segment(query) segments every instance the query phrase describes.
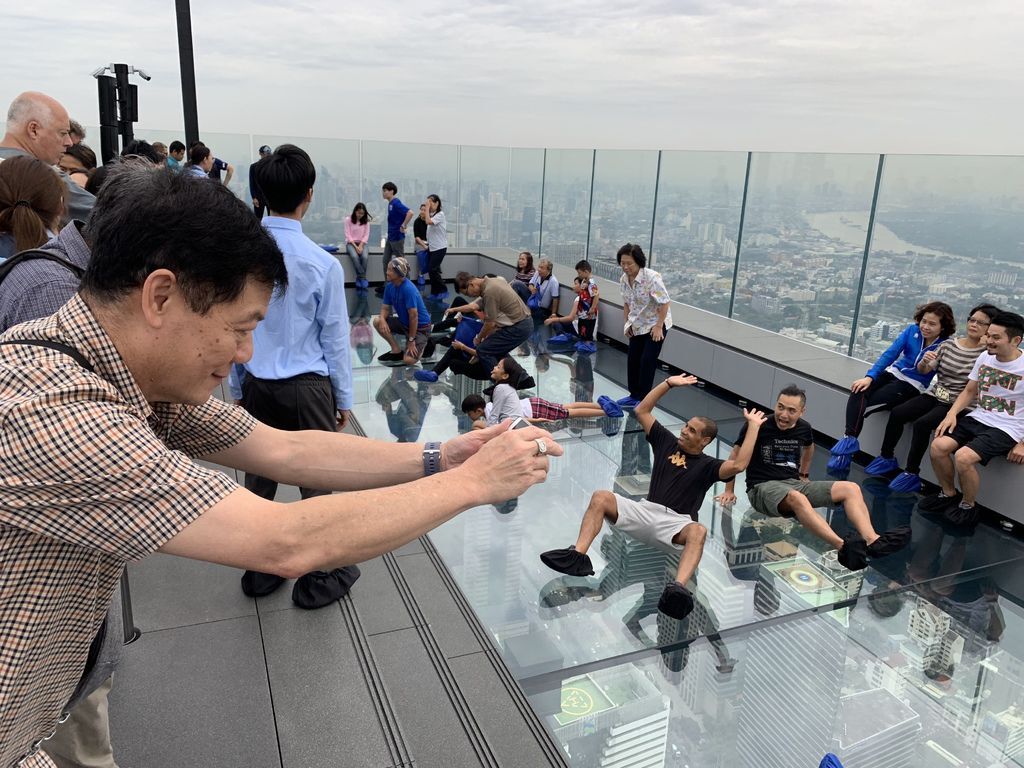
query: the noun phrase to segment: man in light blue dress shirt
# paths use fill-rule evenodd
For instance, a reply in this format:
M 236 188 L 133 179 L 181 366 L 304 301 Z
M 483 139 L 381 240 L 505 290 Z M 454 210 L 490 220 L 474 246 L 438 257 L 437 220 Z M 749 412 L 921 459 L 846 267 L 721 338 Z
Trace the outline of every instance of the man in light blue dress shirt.
M 244 378 L 239 387 L 235 368 L 230 381 L 231 394 L 260 421 L 272 427 L 291 431 L 312 429 L 334 431 L 341 429 L 349 418 L 352 401 L 352 381 L 349 345 L 349 328 L 342 265 L 302 233 L 301 221 L 311 203 L 316 169 L 305 151 L 287 143 L 261 159 L 253 169 L 270 213 L 263 224 L 283 252 L 290 282 L 285 293 L 273 296 L 266 317 L 253 332 L 253 356 L 244 366 Z M 350 566 L 329 572 L 315 571 L 298 579 L 292 593 L 293 602 L 304 608 L 318 608 L 342 598 L 359 575 L 358 567 Z M 264 596 L 277 589 L 285 580 L 276 575 L 247 570 L 242 578 L 242 589 L 248 596 Z M 246 473 L 245 488 L 272 501 L 277 491 L 276 481 Z M 303 499 L 329 493 L 318 489 L 299 488 Z

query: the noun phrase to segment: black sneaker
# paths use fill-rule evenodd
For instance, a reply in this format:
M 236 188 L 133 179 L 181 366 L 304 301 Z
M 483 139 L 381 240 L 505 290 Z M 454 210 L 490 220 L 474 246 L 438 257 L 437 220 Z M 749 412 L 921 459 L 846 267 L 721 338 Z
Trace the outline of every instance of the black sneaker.
M 966 506 L 961 502 L 956 507 L 948 508 L 944 512 L 944 517 L 950 522 L 958 526 L 971 526 L 977 524 L 980 518 L 980 514 L 976 505 Z
M 397 362 L 403 360 L 403 354 L 400 352 L 387 352 L 377 357 L 378 362 Z
M 900 527 L 882 533 L 877 539 L 866 547 L 867 555 L 871 558 L 881 558 L 899 551 L 906 547 L 911 539 L 911 529 L 908 527 Z
M 694 607 L 693 595 L 679 582 L 673 581 L 666 586 L 659 600 L 658 607 L 659 611 L 674 619 L 681 620 L 691 613 Z
M 861 536 L 855 532 L 850 532 L 844 539 L 843 545 L 838 552 L 838 560 L 843 566 L 852 571 L 861 570 L 865 568 L 867 564 L 867 545 Z
M 594 575 L 592 563 L 588 555 L 577 552 L 574 546 L 568 548 L 552 550 L 541 553 L 540 558 L 545 565 L 554 570 L 570 576 L 587 576 Z
M 943 512 L 945 509 L 957 506 L 962 498 L 962 493 L 958 491 L 952 496 L 946 496 L 940 491 L 938 494 L 925 497 L 918 502 L 918 509 L 924 512 Z

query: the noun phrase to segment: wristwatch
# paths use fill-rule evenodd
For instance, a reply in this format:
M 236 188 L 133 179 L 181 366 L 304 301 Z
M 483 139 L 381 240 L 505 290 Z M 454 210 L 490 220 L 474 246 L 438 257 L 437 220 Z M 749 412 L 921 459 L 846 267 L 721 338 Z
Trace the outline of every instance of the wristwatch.
M 436 441 L 425 443 L 422 456 L 423 457 L 424 477 L 429 476 L 441 471 L 441 443 Z

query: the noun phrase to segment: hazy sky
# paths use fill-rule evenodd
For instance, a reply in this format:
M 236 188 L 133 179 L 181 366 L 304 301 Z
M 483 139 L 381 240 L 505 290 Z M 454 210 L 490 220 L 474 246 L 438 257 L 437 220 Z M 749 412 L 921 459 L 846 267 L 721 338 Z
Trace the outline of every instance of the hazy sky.
M 192 3 L 200 127 L 209 131 L 516 146 L 1023 154 L 1024 4 L 1017 0 L 857 0 L 764 0 L 757 2 L 714 0 L 498 2 L 458 0 L 378 3 L 301 2 L 275 3 L 210 0 Z M 48 0 L 35 8 L 8 0 L 4 8 L 0 100 L 5 105 L 21 90 L 38 89 L 57 97 L 86 126 L 98 122 L 94 68 L 117 60 L 145 68 L 154 80 L 140 84 L 141 126 L 174 129 L 182 126 L 174 0 L 121 3 Z

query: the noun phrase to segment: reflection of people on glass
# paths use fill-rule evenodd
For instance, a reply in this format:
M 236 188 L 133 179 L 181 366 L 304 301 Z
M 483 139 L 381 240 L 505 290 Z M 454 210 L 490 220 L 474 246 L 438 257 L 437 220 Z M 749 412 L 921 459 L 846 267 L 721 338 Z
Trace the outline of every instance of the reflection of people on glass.
M 910 528 L 895 529 L 879 535 L 874 529 L 859 486 L 849 481 L 810 481 L 809 474 L 814 448 L 812 426 L 802 418 L 806 405 L 806 394 L 793 383 L 780 391 L 773 415 L 761 429 L 745 478 L 748 498 L 754 509 L 768 516 L 795 517 L 805 529 L 838 550 L 838 561 L 851 571 L 866 568 L 868 558 L 883 557 L 903 549 L 910 539 Z M 815 509 L 840 503 L 855 530 L 842 539 Z M 736 502 L 735 480 L 730 480 L 716 500 L 724 505 Z M 743 440 L 746 429 L 744 425 L 737 440 Z M 733 456 L 737 455 L 738 448 L 734 448 Z
M 657 422 L 651 412 L 660 398 L 675 386 L 688 386 L 697 383 L 696 377 L 679 375 L 667 379 L 655 388 L 636 406 L 635 414 L 655 454 L 650 490 L 646 499 L 636 501 L 608 491 L 598 491 L 592 497 L 582 523 L 576 544 L 566 549 L 546 551 L 541 556 L 542 561 L 554 570 L 571 575 L 591 575 L 594 571 L 587 551 L 606 521 L 640 540 L 669 552 L 682 551 L 675 581 L 666 586 L 659 602 L 659 610 L 680 620 L 693 610 L 693 597 L 686 585 L 694 573 L 701 556 L 707 531 L 696 519 L 705 494 L 717 481 L 730 479 L 747 467 L 760 426 L 765 420 L 764 414 L 756 410 L 744 411 L 748 435 L 736 456 L 724 461 L 707 455 L 703 450 L 717 437 L 717 424 L 708 417 L 697 416 L 690 419 L 677 437 Z
M 828 468 L 836 473 L 849 470 L 853 455 L 860 451 L 859 438 L 868 409 L 883 410 L 890 409 L 925 391 L 933 379 L 934 371 L 920 372 L 917 367 L 927 352 L 936 350 L 939 344 L 955 333 L 956 323 L 952 309 L 944 302 L 931 302 L 918 307 L 914 315 L 914 323 L 906 327 L 863 377 L 852 382 L 846 412 L 845 436 L 832 447 Z
M 416 442 L 419 438 L 425 415 L 429 407 L 431 396 L 426 387 L 413 387 L 407 379 L 408 369 L 402 367 L 392 368 L 390 377 L 382 383 L 375 396 L 375 400 L 384 410 L 390 432 L 396 437 L 398 442 Z
M 628 364 L 627 371 L 629 395 L 617 401 L 624 407 L 633 407 L 651 391 L 657 363 L 667 330 L 672 327 L 669 295 L 660 274 L 646 267 L 646 258 L 640 245 L 627 243 L 618 250 L 617 259 L 623 273 L 619 283 L 623 301 L 624 321 L 624 333 L 628 340 Z
M 350 345 L 356 352 L 357 358 L 365 365 L 369 365 L 373 362 L 374 350 L 374 333 L 370 321 L 370 314 L 367 291 L 357 289 L 350 311 Z
M 918 492 L 922 486 L 919 477 L 921 461 L 929 447 L 933 432 L 947 412 L 951 404 L 967 385 L 969 375 L 977 359 L 986 348 L 985 339 L 991 320 L 1000 312 L 995 306 L 984 304 L 972 309 L 968 317 L 966 334 L 962 337 L 948 339 L 933 350 L 925 352 L 917 366 L 919 373 L 935 372 L 934 379 L 927 390 L 896 406 L 891 410 L 878 457 L 865 468 L 868 475 L 885 476 L 897 471 L 900 465 L 895 456 L 895 450 L 906 424 L 913 423 L 913 437 L 907 457 L 906 470 L 891 481 L 890 489 L 902 492 Z

